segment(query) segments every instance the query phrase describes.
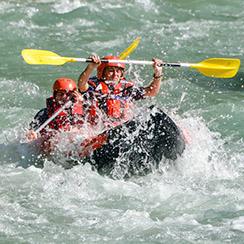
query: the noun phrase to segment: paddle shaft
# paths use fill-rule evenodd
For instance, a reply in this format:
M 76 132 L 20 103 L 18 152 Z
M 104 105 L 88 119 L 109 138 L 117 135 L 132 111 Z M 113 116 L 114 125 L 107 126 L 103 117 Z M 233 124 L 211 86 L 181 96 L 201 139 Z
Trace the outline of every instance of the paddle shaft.
M 129 64 L 146 65 L 153 65 L 154 63 L 153 61 L 137 60 L 105 60 L 101 59 L 101 62 L 104 63 L 120 63 Z M 162 66 L 169 67 L 189 67 L 192 65 L 188 63 L 163 63 Z M 79 58 L 75 58 L 71 61 L 76 62 L 85 62 L 89 63 L 93 61 L 91 59 Z
M 69 101 L 66 103 L 60 108 L 48 119 L 40 126 L 34 131 L 37 133 L 38 133 L 44 128 L 55 118 L 63 111 L 67 108 L 71 106 L 72 105 L 72 101 Z

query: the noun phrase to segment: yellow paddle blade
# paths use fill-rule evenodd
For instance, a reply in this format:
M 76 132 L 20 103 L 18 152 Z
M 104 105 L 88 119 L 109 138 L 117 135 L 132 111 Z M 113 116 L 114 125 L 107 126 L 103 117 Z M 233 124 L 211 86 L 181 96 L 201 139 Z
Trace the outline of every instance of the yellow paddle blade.
M 190 64 L 190 67 L 197 69 L 198 71 L 204 75 L 209 77 L 224 78 L 231 78 L 235 76 L 239 69 L 240 65 L 240 60 L 238 59 L 224 58 L 210 58 L 196 64 Z
M 66 63 L 67 62 L 74 62 L 77 61 L 73 58 L 66 57 L 62 57 L 55 53 L 50 51 L 45 50 L 29 49 L 23 49 L 21 53 L 26 63 L 30 64 L 41 65 L 62 65 Z
M 141 37 L 137 37 L 128 48 L 127 48 L 122 52 L 120 53 L 119 58 L 122 60 L 126 59 L 136 48 L 139 44 L 141 40 Z

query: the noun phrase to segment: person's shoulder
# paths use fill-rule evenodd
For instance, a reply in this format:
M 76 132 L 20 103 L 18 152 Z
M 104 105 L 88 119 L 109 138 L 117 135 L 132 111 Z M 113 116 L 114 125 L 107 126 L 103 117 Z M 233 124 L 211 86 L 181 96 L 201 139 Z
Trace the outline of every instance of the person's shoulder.
M 134 82 L 130 80 L 130 81 L 125 80 L 123 81 L 125 85 L 123 86 L 125 87 L 123 91 L 124 91 L 124 95 L 127 96 L 131 97 L 134 100 L 140 100 L 145 98 L 145 91 L 143 87 L 138 87 Z
M 30 124 L 30 126 L 29 124 L 30 129 L 34 129 L 34 130 L 36 129 L 48 119 L 48 113 L 47 108 L 42 108 L 44 109 L 39 110 L 34 117 L 34 118 Z
M 100 83 L 100 82 L 96 76 L 92 76 L 94 77 L 90 77 L 88 81 L 89 86 L 94 87 L 98 86 Z
M 43 117 L 46 116 L 47 118 L 48 114 L 47 108 L 42 108 L 44 109 L 39 110 L 34 117 L 35 120 L 41 118 L 39 117 Z
M 88 89 L 85 91 L 83 92 L 79 91 L 83 94 L 84 94 L 88 92 L 93 92 L 97 87 L 98 85 L 99 87 L 100 82 L 95 75 L 94 77 L 90 77 L 87 83 L 88 83 Z
M 120 81 L 122 85 L 124 85 L 125 88 L 131 88 L 135 86 L 134 82 L 130 80 L 123 79 Z

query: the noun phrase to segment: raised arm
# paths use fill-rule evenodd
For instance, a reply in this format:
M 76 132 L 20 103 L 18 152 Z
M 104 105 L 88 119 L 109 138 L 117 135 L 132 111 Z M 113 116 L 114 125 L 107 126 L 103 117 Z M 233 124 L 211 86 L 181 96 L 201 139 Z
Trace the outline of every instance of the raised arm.
M 162 65 L 163 61 L 159 59 L 155 58 L 151 59 L 154 61 L 153 68 L 154 72 L 153 79 L 150 84 L 146 87 L 144 87 L 145 92 L 145 96 L 151 96 L 149 97 L 156 96 L 159 92 L 161 84 L 161 81 L 163 77 L 163 67 Z
M 94 69 L 96 69 L 101 63 L 99 56 L 98 57 L 95 53 L 94 55 L 92 55 L 88 58 L 91 58 L 93 62 L 89 63 L 85 69 L 81 74 L 79 77 L 78 82 L 78 87 L 81 92 L 83 92 L 87 91 L 88 87 L 89 87 L 88 82 L 89 79 Z

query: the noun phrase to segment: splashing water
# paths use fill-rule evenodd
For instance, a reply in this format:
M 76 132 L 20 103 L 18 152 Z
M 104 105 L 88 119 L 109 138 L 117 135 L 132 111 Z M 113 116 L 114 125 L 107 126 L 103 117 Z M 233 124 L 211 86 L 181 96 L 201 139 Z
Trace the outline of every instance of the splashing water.
M 242 68 L 236 77 L 228 80 L 207 78 L 191 70 L 173 69 L 165 69 L 165 79 L 158 97 L 148 103 L 155 103 L 166 111 L 182 129 L 186 130 L 190 139 L 182 156 L 171 166 L 162 162 L 157 170 L 143 177 L 133 177 L 128 180 L 115 180 L 97 173 L 89 164 L 79 165 L 67 170 L 50 159 L 39 158 L 38 146 L 24 143 L 24 133 L 34 114 L 45 105 L 45 98 L 50 95 L 52 82 L 59 76 L 69 76 L 75 80 L 86 65 L 77 63 L 61 66 L 27 66 L 20 57 L 20 51 L 25 48 L 47 49 L 67 56 L 88 57 L 90 53 L 95 52 L 102 56 L 108 53 L 121 53 L 136 36 L 142 36 L 142 41 L 130 59 L 151 60 L 155 55 L 165 61 L 198 62 L 203 59 L 213 57 L 243 57 L 243 1 L 187 1 L 158 1 L 154 0 L 114 1 L 52 0 L 24 1 L 14 0 L 0 2 L 1 49 L 2 60 L 0 70 L 0 126 L 0 165 L 1 169 L 0 192 L 0 219 L 1 243 L 90 243 L 94 242 L 103 243 L 218 243 L 222 242 L 243 243 L 244 237 L 243 215 L 244 211 L 243 184 L 244 175 L 243 124 L 243 75 Z M 129 66 L 127 75 L 136 81 L 138 85 L 146 85 L 152 78 L 152 67 Z M 60 143 L 60 151 L 73 144 Z M 44 165 L 39 169 L 39 163 Z

